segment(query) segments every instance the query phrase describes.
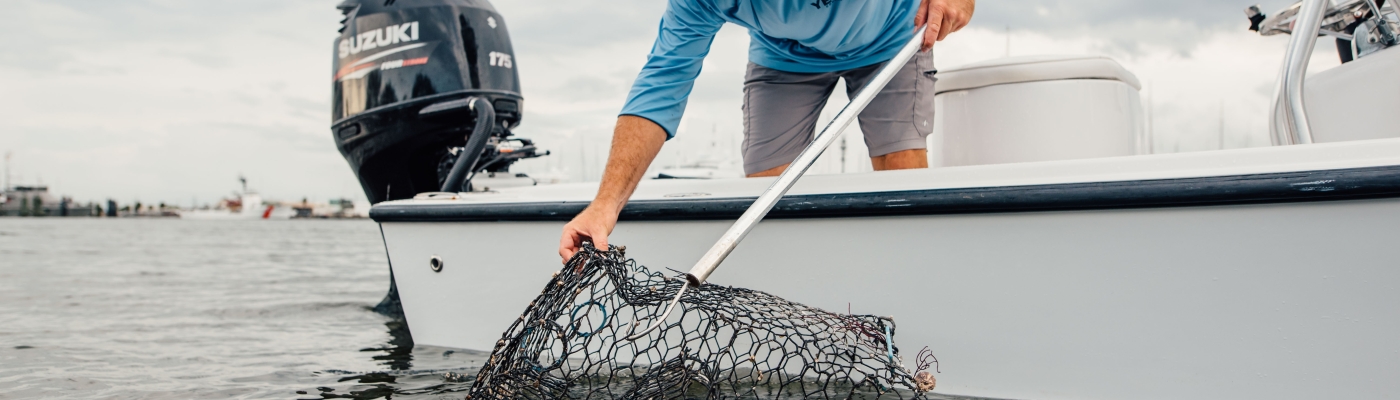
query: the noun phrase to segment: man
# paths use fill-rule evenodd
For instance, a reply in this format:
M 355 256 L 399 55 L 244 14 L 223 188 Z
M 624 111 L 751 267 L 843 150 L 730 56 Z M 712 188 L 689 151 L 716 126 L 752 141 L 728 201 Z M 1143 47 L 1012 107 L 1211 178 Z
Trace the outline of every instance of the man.
M 603 249 L 621 210 L 665 141 L 674 135 L 702 61 L 722 23 L 730 22 L 750 29 L 750 62 L 744 84 L 744 168 L 748 177 L 775 176 L 781 173 L 813 139 L 817 117 L 839 78 L 844 78 L 852 96 L 927 22 L 928 27 L 923 39 L 923 51 L 907 64 L 858 117 L 876 170 L 927 168 L 925 138 L 932 129 L 933 69 L 930 50 L 934 43 L 966 25 L 974 10 L 974 0 L 670 0 L 651 54 L 635 82 L 616 125 L 610 156 L 596 197 L 590 205 L 563 228 L 559 252 L 566 262 L 587 239 Z

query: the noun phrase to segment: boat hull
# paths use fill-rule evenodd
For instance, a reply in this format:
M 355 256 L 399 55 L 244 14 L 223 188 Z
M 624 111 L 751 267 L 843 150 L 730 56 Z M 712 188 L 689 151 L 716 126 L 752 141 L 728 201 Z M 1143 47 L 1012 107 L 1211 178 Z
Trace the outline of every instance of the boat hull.
M 1090 398 L 1224 398 L 1381 397 L 1400 390 L 1395 374 L 1400 371 L 1400 317 L 1400 249 L 1393 245 L 1400 222 L 1400 199 L 1378 199 L 1184 207 L 770 220 L 759 225 L 711 278 L 711 283 L 756 289 L 829 310 L 894 316 L 900 330 L 895 342 L 909 355 L 928 345 L 940 361 L 939 393 L 1023 399 Z M 509 222 L 382 222 L 381 226 L 407 319 L 418 344 L 489 350 L 560 265 L 555 251 L 562 221 Z M 623 221 L 610 241 L 628 247 L 628 255 L 651 268 L 687 269 L 731 223 L 725 220 Z M 435 273 L 427 261 L 436 255 L 446 263 Z

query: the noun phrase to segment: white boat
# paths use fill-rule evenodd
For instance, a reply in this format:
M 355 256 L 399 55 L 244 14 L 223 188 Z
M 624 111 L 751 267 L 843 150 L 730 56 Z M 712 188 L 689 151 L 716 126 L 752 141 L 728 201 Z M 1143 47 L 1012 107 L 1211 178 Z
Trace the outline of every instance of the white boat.
M 1151 155 L 1141 129 L 1136 80 L 1110 59 L 1067 57 L 1005 60 L 940 72 L 939 118 L 931 149 L 936 169 L 805 176 L 709 279 L 710 283 L 758 289 L 814 307 L 893 316 L 900 328 L 895 339 L 906 351 L 928 345 L 941 362 L 937 393 L 1005 399 L 1218 398 L 1386 398 L 1400 391 L 1400 245 L 1400 89 L 1400 48 L 1380 50 L 1300 82 L 1319 23 L 1308 24 L 1327 2 L 1308 0 L 1301 6 L 1281 84 L 1275 147 Z M 417 344 L 488 350 L 560 266 L 556 250 L 562 225 L 591 201 L 596 183 L 513 188 L 471 193 L 424 193 L 414 199 L 379 203 L 370 216 L 380 223 L 405 316 Z M 772 179 L 644 180 L 623 212 L 609 243 L 628 246 L 628 255 L 653 269 L 687 270 Z M 1025 108 L 1004 106 L 1014 98 Z
M 215 207 L 204 209 L 179 210 L 178 214 L 181 219 L 198 220 L 241 220 L 264 219 L 289 219 L 297 214 L 293 207 L 275 203 L 266 203 L 260 194 L 247 188 L 246 179 L 240 176 L 242 187 L 241 191 L 235 194 L 236 199 L 224 199 Z

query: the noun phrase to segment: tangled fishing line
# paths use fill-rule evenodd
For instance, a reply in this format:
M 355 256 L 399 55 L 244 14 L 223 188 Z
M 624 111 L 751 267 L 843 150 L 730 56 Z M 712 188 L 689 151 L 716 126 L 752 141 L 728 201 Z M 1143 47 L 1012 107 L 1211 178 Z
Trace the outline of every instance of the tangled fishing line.
M 759 291 L 706 284 L 685 292 L 675 313 L 643 337 L 630 341 L 624 337 L 645 330 L 647 322 L 661 315 L 668 302 L 685 283 L 650 270 L 625 257 L 623 247 L 602 251 L 585 244 L 503 335 L 469 391 L 468 399 L 558 398 L 603 399 L 736 398 L 841 398 L 864 397 L 919 398 L 934 386 L 933 375 L 925 370 L 933 356 L 926 349 L 917 356 L 917 374 L 904 367 L 899 350 L 891 340 L 896 328 L 891 318 L 863 315 L 838 314 L 798 304 Z

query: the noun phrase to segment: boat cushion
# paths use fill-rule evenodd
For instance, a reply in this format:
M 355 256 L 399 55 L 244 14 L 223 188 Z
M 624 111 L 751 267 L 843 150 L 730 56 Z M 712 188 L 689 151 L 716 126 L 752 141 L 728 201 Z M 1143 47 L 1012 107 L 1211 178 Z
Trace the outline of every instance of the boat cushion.
M 1042 81 L 1076 79 L 1104 79 L 1121 81 L 1137 89 L 1142 89 L 1136 77 L 1111 58 L 1100 56 L 1070 55 L 1036 55 L 1001 58 L 979 62 L 937 72 L 938 80 L 935 87 L 936 93 L 972 89 L 993 85 Z

